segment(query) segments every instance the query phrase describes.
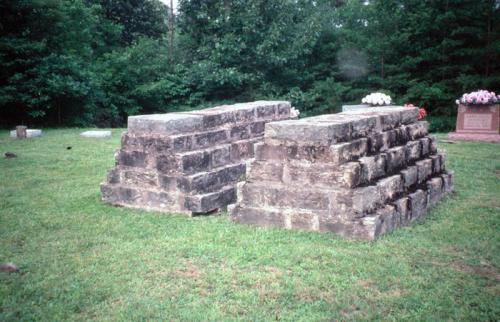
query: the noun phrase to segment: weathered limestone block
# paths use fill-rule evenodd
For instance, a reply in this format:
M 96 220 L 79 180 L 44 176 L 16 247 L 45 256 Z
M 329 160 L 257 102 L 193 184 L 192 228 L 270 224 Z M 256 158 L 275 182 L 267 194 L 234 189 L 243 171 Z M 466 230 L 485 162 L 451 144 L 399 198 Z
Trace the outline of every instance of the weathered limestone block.
M 233 215 L 232 219 L 238 222 L 248 224 L 253 224 L 263 226 L 285 227 L 285 219 L 286 215 L 281 209 L 272 210 L 272 208 L 266 208 L 240 207 L 239 206 L 237 212 L 233 211 Z
M 443 193 L 443 179 L 440 177 L 430 179 L 427 183 L 428 195 L 428 204 L 432 206 L 436 204 L 441 198 Z
M 399 199 L 398 199 L 393 202 L 393 204 L 399 216 L 397 226 L 405 226 L 409 224 L 411 220 L 410 200 L 409 197 L 403 197 Z
M 210 193 L 193 195 L 186 196 L 186 199 L 184 207 L 194 213 L 205 213 L 209 211 L 221 208 L 236 201 L 236 186 L 228 186 L 218 191 Z
M 298 186 L 292 186 L 285 190 L 281 189 L 280 185 L 268 183 L 255 183 L 247 182 L 243 188 L 243 204 L 250 205 L 256 205 L 282 208 L 286 207 L 315 210 L 321 210 L 328 209 L 331 195 L 332 195 L 331 191 L 319 189 L 314 189 Z
M 449 193 L 453 192 L 454 188 L 453 182 L 454 176 L 454 172 L 452 171 L 448 171 L 450 172 L 444 173 L 441 176 L 443 180 L 443 188 L 446 193 Z
M 335 123 L 323 122 L 313 123 L 301 120 L 293 121 L 289 121 L 277 122 L 266 126 L 265 133 L 266 138 L 286 140 L 287 141 L 306 141 L 328 146 L 332 143 L 343 142 L 350 139 L 350 128 L 349 123 Z
M 431 141 L 429 137 L 425 137 L 419 140 L 421 144 L 421 155 L 423 156 L 427 156 L 430 152 L 430 147 Z
M 330 146 L 330 152 L 332 163 L 339 164 L 351 161 L 361 157 L 367 154 L 369 146 L 368 143 L 369 142 L 367 138 L 361 138 L 345 143 L 335 144 Z
M 252 163 L 252 170 L 249 170 L 247 176 L 246 180 L 250 182 L 254 182 L 273 181 L 278 182 L 282 181 L 283 173 L 283 163 L 278 163 L 266 162 L 257 160 Z
M 205 213 L 224 208 L 237 200 L 237 187 L 239 182 L 245 180 L 246 166 L 255 155 L 254 145 L 262 141 L 266 122 L 296 118 L 297 114 L 287 101 L 258 101 L 254 102 L 222 106 L 198 111 L 162 114 L 133 116 L 128 118 L 128 131 L 122 135 L 121 148 L 116 154 L 116 166 L 108 172 L 106 182 L 101 185 L 102 197 L 104 201 L 117 205 L 169 212 L 178 212 L 192 214 Z
M 433 171 L 432 163 L 432 159 L 425 159 L 415 163 L 417 167 L 417 181 L 418 183 L 422 183 L 428 179 L 431 175 Z
M 282 177 L 281 178 L 283 183 L 288 184 L 300 183 L 300 184 L 308 186 L 323 186 L 329 188 L 333 186 L 342 187 L 355 187 L 360 183 L 361 177 L 361 165 L 357 162 L 351 162 L 335 167 L 327 163 L 312 163 L 308 161 L 300 161 L 294 160 L 283 165 Z
M 421 217 L 425 214 L 427 206 L 427 195 L 426 191 L 419 189 L 414 192 L 410 194 L 409 195 L 410 202 L 411 216 L 411 221 L 415 221 L 417 219 Z
M 405 166 L 407 161 L 406 155 L 406 151 L 405 146 L 398 146 L 393 148 L 392 148 L 385 152 L 386 158 L 386 168 L 387 173 L 392 173 L 401 168 Z
M 403 192 L 403 180 L 400 174 L 387 177 L 377 182 L 377 186 L 383 203 L 387 203 L 387 202 L 395 199 L 399 195 Z
M 379 133 L 374 133 L 368 136 L 369 153 L 373 154 L 375 153 L 387 151 L 391 147 L 395 145 L 396 139 L 396 130 L 391 130 Z
M 354 189 L 352 194 L 347 194 L 348 200 L 352 200 L 352 209 L 357 213 L 368 213 L 373 211 L 382 204 L 381 189 L 376 186 L 368 186 L 366 187 Z M 337 203 L 341 203 L 348 204 L 348 201 L 344 200 L 337 200 Z
M 411 163 L 416 160 L 420 159 L 421 155 L 421 145 L 420 141 L 410 141 L 406 143 L 406 159 L 408 163 Z
M 408 166 L 407 168 L 401 171 L 402 179 L 403 177 L 404 187 L 407 189 L 416 184 L 418 179 L 418 167 L 416 166 Z
M 203 117 L 200 115 L 192 115 L 184 113 L 169 113 L 167 114 L 160 114 L 148 115 L 132 116 L 128 118 L 128 127 L 127 129 L 129 133 L 152 133 L 165 135 L 169 135 L 190 132 L 196 132 L 204 129 L 203 124 Z
M 231 210 L 232 219 L 237 222 L 251 224 L 318 231 L 329 231 L 348 237 L 364 239 L 373 239 L 424 216 L 428 208 L 436 203 L 446 194 L 453 190 L 453 172 L 445 172 L 445 156 L 436 152 L 435 139 L 428 136 L 428 123 L 418 121 L 418 108 L 391 107 L 365 112 L 353 112 L 313 117 L 296 121 L 273 122 L 266 124 L 263 142 L 256 146 L 256 160 L 247 171 L 247 181 L 242 183 L 238 202 Z
M 384 176 L 386 173 L 386 154 L 382 153 L 383 154 L 379 154 L 367 157 L 359 158 L 359 162 L 361 166 L 361 174 L 362 178 L 361 181 L 367 183 Z
M 424 121 L 420 121 L 416 123 L 415 123 L 405 126 L 409 139 L 414 140 L 421 138 L 427 135 L 429 126 L 428 122 Z

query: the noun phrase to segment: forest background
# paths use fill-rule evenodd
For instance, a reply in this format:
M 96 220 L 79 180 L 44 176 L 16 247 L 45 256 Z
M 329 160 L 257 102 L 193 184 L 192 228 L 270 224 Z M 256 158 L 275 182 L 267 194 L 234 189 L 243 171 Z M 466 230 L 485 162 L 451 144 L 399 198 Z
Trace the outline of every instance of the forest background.
M 455 101 L 462 93 L 480 89 L 500 91 L 500 0 L 180 0 L 175 12 L 157 0 L 4 0 L 0 4 L 0 127 L 10 127 L 17 124 L 49 126 L 83 126 L 116 127 L 124 126 L 128 115 L 171 112 L 260 99 L 287 99 L 302 112 L 302 116 L 338 112 L 342 104 L 357 103 L 370 92 L 381 91 L 392 96 L 396 104 L 410 103 L 427 108 L 433 131 L 445 131 L 454 128 Z

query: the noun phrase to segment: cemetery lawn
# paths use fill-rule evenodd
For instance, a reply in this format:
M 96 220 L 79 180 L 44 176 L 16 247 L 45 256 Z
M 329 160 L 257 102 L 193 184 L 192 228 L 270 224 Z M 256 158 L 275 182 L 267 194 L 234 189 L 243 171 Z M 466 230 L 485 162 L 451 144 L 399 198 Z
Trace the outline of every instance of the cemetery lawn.
M 447 167 L 456 172 L 455 193 L 430 211 L 424 221 L 384 236 L 375 242 L 350 241 L 331 234 L 255 227 L 231 223 L 227 215 L 190 217 L 113 207 L 99 201 L 99 183 L 104 180 L 106 171 L 114 164 L 113 153 L 119 146 L 121 129 L 114 129 L 112 140 L 84 139 L 77 136 L 83 129 L 45 130 L 42 139 L 10 140 L 7 131 L 0 131 L 0 262 L 12 262 L 19 266 L 21 273 L 0 273 L 0 320 L 86 320 L 287 320 L 291 321 L 342 320 L 497 320 L 500 315 L 500 145 L 484 143 L 439 143 L 439 149 L 448 152 Z M 4 159 L 3 154 L 8 151 L 18 154 L 16 159 Z

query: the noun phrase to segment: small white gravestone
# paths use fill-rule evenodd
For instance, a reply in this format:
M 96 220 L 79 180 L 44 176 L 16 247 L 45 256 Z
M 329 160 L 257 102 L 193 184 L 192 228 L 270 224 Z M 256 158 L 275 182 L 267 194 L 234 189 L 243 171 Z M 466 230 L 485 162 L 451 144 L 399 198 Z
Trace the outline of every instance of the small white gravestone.
M 26 137 L 29 138 L 38 137 L 42 136 L 42 130 L 38 129 L 27 129 L 26 132 Z M 17 135 L 16 130 L 12 130 L 11 132 L 10 130 L 10 137 L 13 138 L 17 138 Z
M 82 137 L 89 138 L 111 138 L 111 131 L 99 130 L 94 130 L 92 131 L 87 131 L 80 133 L 81 138 Z

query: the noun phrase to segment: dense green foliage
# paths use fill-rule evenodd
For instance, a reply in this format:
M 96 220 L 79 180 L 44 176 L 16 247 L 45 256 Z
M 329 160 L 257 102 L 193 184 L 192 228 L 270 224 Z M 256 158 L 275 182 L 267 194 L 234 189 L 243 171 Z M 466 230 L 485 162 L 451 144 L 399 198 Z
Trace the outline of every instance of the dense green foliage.
M 385 91 L 399 103 L 409 102 L 426 107 L 431 115 L 454 115 L 454 100 L 463 93 L 482 88 L 500 91 L 500 0 L 334 0 L 180 0 L 173 30 L 169 30 L 168 8 L 157 0 L 7 0 L 0 3 L 0 125 L 43 123 L 47 124 L 116 126 L 123 124 L 126 116 L 131 114 L 178 110 L 229 101 L 243 101 L 267 98 L 287 98 L 306 115 L 337 111 L 342 103 L 359 102 L 363 96 L 373 91 Z
M 191 217 L 110 206 L 99 201 L 99 185 L 114 162 L 112 153 L 120 143 L 121 129 L 113 130 L 112 140 L 91 140 L 78 137 L 82 129 L 46 130 L 40 139 L 10 140 L 7 131 L 0 131 L 0 147 L 19 156 L 15 159 L 0 159 L 0 263 L 13 262 L 22 270 L 20 274 L 0 273 L 0 321 L 269 321 L 497 321 L 500 314 L 500 210 L 500 150 L 496 144 L 474 142 L 438 143 L 439 150 L 447 152 L 447 168 L 455 170 L 455 193 L 441 201 L 422 221 L 384 236 L 375 242 L 350 241 L 330 233 L 285 230 L 235 224 L 225 215 Z

